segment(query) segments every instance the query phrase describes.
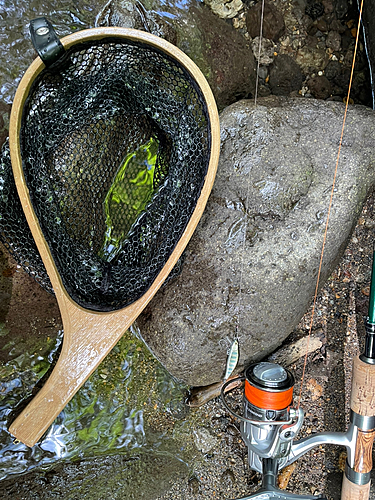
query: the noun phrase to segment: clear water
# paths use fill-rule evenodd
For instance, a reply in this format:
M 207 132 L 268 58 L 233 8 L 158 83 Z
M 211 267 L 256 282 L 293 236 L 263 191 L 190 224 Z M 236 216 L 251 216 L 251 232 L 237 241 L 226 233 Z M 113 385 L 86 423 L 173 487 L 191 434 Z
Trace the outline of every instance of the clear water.
M 16 441 L 7 430 L 8 424 L 7 420 L 14 407 L 29 393 L 36 382 L 47 370 L 61 341 L 61 334 L 55 341 L 51 341 L 50 352 L 46 355 L 26 353 L 0 366 L 0 480 L 15 474 L 20 474 L 36 469 L 47 469 L 57 462 L 121 453 L 131 456 L 145 450 L 156 450 L 163 446 L 164 430 L 159 433 L 149 432 L 150 422 L 161 420 L 161 415 L 169 414 L 178 419 L 178 413 L 184 412 L 184 386 L 178 384 L 171 377 L 147 350 L 142 342 L 129 331 L 124 336 L 96 371 L 88 380 L 57 418 L 43 439 L 31 449 Z M 177 458 L 181 458 L 177 449 L 173 454 Z
M 65 36 L 75 31 L 93 27 L 95 23 L 95 18 L 98 8 L 96 4 L 87 0 L 49 0 L 49 2 L 20 0 L 16 2 L 9 0 L 0 0 L 0 42 L 1 46 L 0 57 L 0 101 L 11 104 L 20 79 L 32 61 L 35 56 L 30 37 L 28 24 L 30 20 L 42 16 L 47 17 L 53 25 L 59 38 Z

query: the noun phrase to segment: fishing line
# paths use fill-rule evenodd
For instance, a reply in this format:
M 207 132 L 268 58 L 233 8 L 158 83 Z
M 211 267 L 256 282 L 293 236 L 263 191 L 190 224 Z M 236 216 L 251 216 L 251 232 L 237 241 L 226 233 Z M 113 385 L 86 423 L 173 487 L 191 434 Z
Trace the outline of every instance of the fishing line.
M 228 358 L 225 376 L 229 376 L 229 366 L 231 362 L 231 351 L 237 347 L 237 358 L 238 356 L 238 346 L 235 345 L 236 341 L 238 342 L 238 334 L 240 326 L 240 320 L 242 304 L 242 293 L 243 277 L 245 265 L 245 260 L 244 260 L 246 244 L 246 235 L 247 231 L 249 214 L 248 213 L 249 199 L 250 185 L 251 167 L 249 167 L 249 171 L 246 192 L 245 203 L 243 209 L 245 219 L 243 240 L 242 245 L 241 271 L 240 276 L 240 287 L 238 299 L 238 312 L 235 329 L 235 335 Z M 258 54 L 258 59 L 255 83 L 254 106 L 257 107 L 259 73 L 260 61 L 260 55 L 262 46 L 263 32 L 264 6 L 264 0 L 262 0 L 262 7 L 260 17 L 259 43 Z M 238 358 L 236 362 L 237 365 Z
M 239 293 L 238 308 L 238 315 L 236 323 L 236 327 L 235 340 L 238 340 L 239 324 L 239 317 L 241 313 L 242 301 L 242 291 L 244 268 L 244 259 L 246 243 L 246 236 L 248 225 L 248 201 L 249 197 L 250 185 L 251 167 L 249 170 L 247 186 L 244 209 L 245 222 L 244 227 L 244 233 L 242 245 L 242 257 L 240 279 Z M 264 10 L 265 0 L 262 0 L 260 24 L 259 46 L 258 53 L 258 58 L 256 75 L 256 79 L 254 99 L 254 104 L 255 108 L 257 107 L 258 85 L 259 80 L 260 58 L 261 48 L 262 44 L 263 28 Z
M 241 314 L 242 302 L 242 292 L 244 268 L 244 259 L 246 243 L 246 237 L 248 225 L 248 220 L 249 216 L 248 211 L 248 205 L 250 186 L 251 170 L 251 166 L 249 166 L 249 170 L 245 201 L 243 209 L 244 215 L 244 222 L 241 265 L 238 304 L 238 312 L 235 327 L 235 336 L 229 351 L 228 354 L 224 380 L 226 381 L 232 373 L 237 365 L 239 358 L 239 323 Z M 262 0 L 260 23 L 260 30 L 257 67 L 254 101 L 255 109 L 257 106 L 258 85 L 259 79 L 260 57 L 262 44 L 264 11 L 265 0 Z
M 262 0 L 261 10 L 260 29 L 259 39 L 258 58 L 257 65 L 256 80 L 255 95 L 254 100 L 255 108 L 257 105 L 258 85 L 259 79 L 260 59 L 262 43 L 263 34 L 263 30 L 264 12 L 265 0 Z
M 298 402 L 297 409 L 299 409 L 301 401 L 306 368 L 309 349 L 309 345 L 311 336 L 314 317 L 319 286 L 321 271 L 322 267 L 329 222 L 332 205 L 337 174 L 345 125 L 353 77 L 359 38 L 359 37 L 363 6 L 363 0 L 361 1 L 358 24 L 357 28 L 356 39 L 352 64 L 348 90 L 347 95 L 344 115 L 336 162 L 328 209 L 327 217 L 319 265 L 312 310 L 310 319 L 309 332 L 307 342 L 306 352 L 305 355 Z

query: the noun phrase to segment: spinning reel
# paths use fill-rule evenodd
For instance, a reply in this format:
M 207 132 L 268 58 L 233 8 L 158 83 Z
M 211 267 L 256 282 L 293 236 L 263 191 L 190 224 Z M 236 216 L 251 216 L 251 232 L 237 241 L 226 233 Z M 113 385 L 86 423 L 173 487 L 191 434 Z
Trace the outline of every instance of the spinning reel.
M 241 435 L 248 448 L 248 462 L 251 469 L 262 474 L 263 478 L 260 490 L 254 494 L 237 500 L 294 500 L 298 499 L 314 500 L 327 498 L 322 496 L 292 494 L 279 489 L 277 485 L 277 476 L 279 471 L 315 447 L 324 444 L 344 445 L 347 450 L 346 476 L 344 480 L 343 491 L 344 493 L 346 481 L 361 491 L 369 489 L 370 472 L 361 473 L 355 471 L 355 465 L 358 453 L 359 441 L 359 435 L 375 428 L 374 417 L 362 417 L 351 410 L 351 421 L 348 431 L 344 433 L 336 432 L 325 432 L 294 441 L 303 424 L 304 414 L 302 409 L 291 409 L 293 394 L 294 378 L 290 371 L 277 364 L 266 362 L 261 362 L 250 366 L 245 372 L 245 376 L 237 378 L 245 381 L 243 404 L 243 415 L 238 415 L 227 404 L 224 392 L 227 386 L 236 379 L 232 379 L 224 384 L 221 392 L 222 402 L 231 415 L 241 420 Z M 363 498 L 359 496 L 347 496 L 341 498 L 353 499 Z

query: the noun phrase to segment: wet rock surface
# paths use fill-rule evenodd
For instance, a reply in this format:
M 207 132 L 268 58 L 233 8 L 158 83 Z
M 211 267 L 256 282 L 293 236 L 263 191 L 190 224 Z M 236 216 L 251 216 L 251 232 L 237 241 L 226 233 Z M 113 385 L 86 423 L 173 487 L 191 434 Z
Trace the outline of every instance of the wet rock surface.
M 263 35 L 266 39 L 270 39 L 277 42 L 285 30 L 285 24 L 282 13 L 278 9 L 273 3 L 267 1 L 264 3 L 263 22 L 262 31 L 263 29 Z M 261 20 L 262 2 L 258 2 L 255 6 L 249 9 L 246 16 L 246 24 L 249 35 L 253 38 L 259 35 L 261 28 Z
M 273 8 L 283 20 L 284 28 L 277 32 L 267 30 L 267 21 L 263 35 L 260 62 L 264 72 L 260 75 L 259 95 L 275 94 L 271 84 L 270 73 L 272 65 L 282 55 L 287 55 L 297 63 L 303 77 L 302 83 L 297 91 L 286 88 L 283 95 L 301 96 L 332 100 L 343 100 L 347 92 L 353 53 L 357 31 L 356 26 L 358 18 L 356 3 L 324 1 L 304 0 L 297 2 L 275 0 L 272 4 Z M 351 96 L 353 102 L 372 106 L 371 81 L 368 64 L 363 64 L 367 59 L 364 40 L 361 34 L 358 50 Z M 233 25 L 247 38 L 251 40 L 254 56 L 258 59 L 259 20 L 253 13 L 260 11 L 261 1 L 253 5 L 244 3 L 244 7 L 232 21 Z M 312 94 L 310 90 L 313 85 L 310 80 L 318 76 L 328 76 L 329 67 L 332 62 L 337 62 L 336 71 L 337 84 L 332 84 L 328 92 Z M 371 4 L 367 9 L 371 13 Z M 275 22 L 272 27 L 280 24 Z M 279 62 L 281 69 L 283 61 Z M 371 41 L 367 40 L 367 46 Z
M 96 25 L 101 26 L 120 26 L 145 30 L 164 38 L 180 48 L 196 63 L 208 80 L 217 102 L 217 106 L 221 109 L 242 97 L 253 95 L 255 88 L 255 60 L 248 41 L 229 24 L 217 16 L 206 6 L 195 0 L 186 3 L 182 5 L 178 4 L 168 3 L 161 8 L 160 2 L 153 0 L 146 0 L 141 7 L 139 2 L 132 2 L 116 0 L 109 1 L 98 16 Z
M 308 87 L 311 93 L 315 98 L 320 99 L 325 99 L 330 96 L 331 90 L 331 86 L 330 82 L 327 77 L 323 76 L 317 76 L 310 79 L 308 83 Z
M 275 58 L 269 73 L 269 85 L 273 95 L 283 95 L 285 96 L 290 94 L 294 91 L 298 91 L 301 87 L 303 79 L 303 76 L 299 66 L 289 55 L 281 55 Z
M 228 348 L 233 340 L 238 322 L 240 341 L 240 366 L 262 358 L 278 346 L 296 326 L 307 307 L 314 291 L 342 121 L 343 104 L 318 101 L 270 97 L 260 100 L 256 109 L 252 101 L 242 101 L 227 108 L 221 115 L 221 154 L 216 181 L 204 215 L 188 247 L 182 275 L 159 292 L 137 321 L 143 338 L 154 354 L 174 376 L 192 385 L 206 385 L 220 380 L 224 374 Z M 375 160 L 374 143 L 375 122 L 371 109 L 357 107 L 351 109 L 344 138 L 341 164 L 346 166 L 339 171 L 330 223 L 330 236 L 326 246 L 322 274 L 323 282 L 342 254 L 364 201 L 373 184 Z
M 220 0 L 205 0 L 205 4 L 209 6 L 213 12 L 219 16 L 219 17 L 224 19 L 228 18 L 229 19 L 233 18 L 237 13 L 243 9 L 243 4 L 241 0 L 233 0 L 225 2 L 224 3 Z

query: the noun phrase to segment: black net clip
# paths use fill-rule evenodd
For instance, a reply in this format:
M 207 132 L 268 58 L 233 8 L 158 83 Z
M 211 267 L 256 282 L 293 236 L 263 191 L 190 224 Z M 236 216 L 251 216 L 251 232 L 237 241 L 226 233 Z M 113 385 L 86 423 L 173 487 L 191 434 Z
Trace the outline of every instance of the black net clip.
M 45 65 L 49 68 L 53 66 L 61 60 L 64 59 L 65 54 L 65 50 L 56 34 L 52 25 L 44 16 L 30 21 L 30 25 L 29 27 L 31 35 L 31 39 L 35 49 Z

